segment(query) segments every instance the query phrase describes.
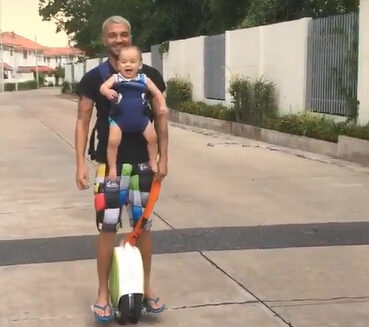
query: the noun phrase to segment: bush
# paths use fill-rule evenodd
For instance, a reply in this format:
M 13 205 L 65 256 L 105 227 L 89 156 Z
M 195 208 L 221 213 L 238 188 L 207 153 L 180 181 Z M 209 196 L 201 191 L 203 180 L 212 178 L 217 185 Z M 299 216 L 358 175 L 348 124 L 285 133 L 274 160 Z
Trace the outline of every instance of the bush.
M 176 77 L 178 78 L 172 78 L 167 81 L 167 87 L 166 96 L 167 106 L 171 108 L 178 109 L 181 103 L 185 102 L 192 101 L 192 83 L 185 79 Z
M 64 94 L 70 93 L 71 91 L 71 86 L 69 82 L 65 81 L 62 83 L 61 92 Z
M 332 119 L 318 115 L 306 113 L 302 113 L 300 114 L 292 114 L 266 120 L 263 124 L 263 128 L 271 129 L 286 133 L 313 138 L 324 140 L 331 142 L 338 142 L 338 136 L 345 123 L 337 123 Z
M 353 124 L 343 126 L 341 131 L 340 133 L 341 135 L 345 135 L 351 137 L 365 140 L 369 140 L 369 122 L 368 124 L 360 126 L 357 126 Z
M 329 117 L 317 114 L 307 113 L 293 114 L 278 116 L 277 108 L 275 100 L 275 85 L 263 79 L 252 81 L 243 77 L 236 77 L 231 81 L 229 91 L 232 97 L 233 107 L 229 108 L 221 104 L 211 105 L 201 101 L 191 101 L 192 87 L 191 83 L 183 79 L 175 78 L 168 81 L 167 102 L 169 107 L 187 113 L 224 120 L 248 124 L 285 133 L 302 136 L 333 142 L 338 142 L 338 135 L 344 135 L 365 140 L 369 140 L 369 123 L 364 126 L 357 126 L 351 121 L 337 123 Z
M 32 81 L 21 82 L 17 83 L 18 91 L 27 90 L 37 89 L 37 81 L 35 80 L 30 80 Z M 4 91 L 15 91 L 16 89 L 16 84 L 14 83 L 5 83 L 4 87 Z
M 229 90 L 232 97 L 232 102 L 235 113 L 235 117 L 237 122 L 255 125 L 258 126 L 262 124 L 267 118 L 275 118 L 277 115 L 277 108 L 275 98 L 275 84 L 266 80 L 267 79 L 262 78 L 252 81 L 242 76 L 236 76 L 231 80 Z
M 70 83 L 66 81 L 65 80 L 62 84 L 61 92 L 65 94 L 75 94 L 77 90 L 77 87 L 78 83 Z
M 204 103 L 206 102 L 198 101 L 195 102 L 191 101 L 185 101 L 187 102 L 180 103 L 178 109 L 180 111 L 212 118 L 219 119 L 229 120 L 231 119 L 226 119 L 227 117 L 226 112 L 227 112 L 231 111 L 226 107 L 220 104 L 215 105 L 211 105 Z

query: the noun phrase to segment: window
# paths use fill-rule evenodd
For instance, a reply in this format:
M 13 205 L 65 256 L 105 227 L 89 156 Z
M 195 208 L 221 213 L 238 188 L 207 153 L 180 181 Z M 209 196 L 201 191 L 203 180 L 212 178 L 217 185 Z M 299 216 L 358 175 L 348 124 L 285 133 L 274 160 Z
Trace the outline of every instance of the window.
M 27 51 L 23 51 L 23 59 L 27 59 L 28 57 L 28 52 Z

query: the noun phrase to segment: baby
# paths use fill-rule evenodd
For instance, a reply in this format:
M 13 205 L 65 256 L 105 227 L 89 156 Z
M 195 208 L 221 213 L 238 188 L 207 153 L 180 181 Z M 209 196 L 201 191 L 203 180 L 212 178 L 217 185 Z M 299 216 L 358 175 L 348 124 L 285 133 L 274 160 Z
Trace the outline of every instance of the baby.
M 103 83 L 100 89 L 101 94 L 112 101 L 109 116 L 110 123 L 107 156 L 109 171 L 108 178 L 113 178 L 117 177 L 116 162 L 118 147 L 122 138 L 122 131 L 133 132 L 141 132 L 147 141 L 149 160 L 149 164 L 153 172 L 157 173 L 157 165 L 156 161 L 157 153 L 157 136 L 153 124 L 151 123 L 147 113 L 148 104 L 146 98 L 146 92 L 149 91 L 159 104 L 161 111 L 167 111 L 166 102 L 163 95 L 149 77 L 138 72 L 142 66 L 142 55 L 140 50 L 135 46 L 129 46 L 122 49 L 118 61 L 118 67 L 119 73 L 111 76 L 107 81 Z

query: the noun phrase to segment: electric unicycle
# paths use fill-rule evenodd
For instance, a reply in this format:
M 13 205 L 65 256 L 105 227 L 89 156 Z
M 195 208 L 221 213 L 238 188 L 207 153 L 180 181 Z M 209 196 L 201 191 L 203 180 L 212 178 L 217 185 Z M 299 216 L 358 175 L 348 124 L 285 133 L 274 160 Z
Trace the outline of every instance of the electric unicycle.
M 155 180 L 152 184 L 146 207 L 143 213 L 135 227 L 118 246 L 114 248 L 111 271 L 109 278 L 109 284 L 110 298 L 117 323 L 124 326 L 128 323 L 137 324 L 141 317 L 144 288 L 144 275 L 143 264 L 140 251 L 135 245 L 137 239 L 142 232 L 144 227 L 152 212 L 159 195 L 161 187 L 161 183 Z

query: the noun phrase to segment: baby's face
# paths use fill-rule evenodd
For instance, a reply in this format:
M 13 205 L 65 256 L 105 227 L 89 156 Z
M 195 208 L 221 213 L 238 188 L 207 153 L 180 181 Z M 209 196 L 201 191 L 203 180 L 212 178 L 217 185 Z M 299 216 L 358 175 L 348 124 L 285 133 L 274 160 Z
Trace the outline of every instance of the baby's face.
M 122 75 L 127 78 L 133 78 L 137 76 L 138 72 L 141 67 L 141 61 L 139 52 L 134 48 L 131 48 L 127 49 L 123 49 L 120 54 L 118 65 L 119 70 Z

